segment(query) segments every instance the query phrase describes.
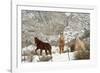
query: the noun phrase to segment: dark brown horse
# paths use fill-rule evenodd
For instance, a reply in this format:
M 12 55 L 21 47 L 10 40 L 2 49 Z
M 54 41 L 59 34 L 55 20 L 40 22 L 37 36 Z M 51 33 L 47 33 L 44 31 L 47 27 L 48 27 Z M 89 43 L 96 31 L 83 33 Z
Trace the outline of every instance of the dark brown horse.
M 40 40 L 36 37 L 33 39 L 35 39 L 35 43 L 37 47 L 35 50 L 36 54 L 37 52 L 37 50 L 40 49 L 40 55 L 42 55 L 42 50 L 45 50 L 46 55 L 48 55 L 48 50 L 50 55 L 51 55 L 51 45 L 48 43 L 44 42 Z

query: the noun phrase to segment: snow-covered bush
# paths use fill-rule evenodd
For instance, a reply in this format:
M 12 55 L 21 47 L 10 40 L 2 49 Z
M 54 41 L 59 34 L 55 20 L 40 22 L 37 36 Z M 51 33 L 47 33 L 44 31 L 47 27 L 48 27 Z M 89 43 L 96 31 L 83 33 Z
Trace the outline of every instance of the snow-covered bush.
M 87 50 L 82 51 L 84 50 L 82 50 L 78 50 L 80 51 L 76 51 L 74 54 L 75 58 L 75 60 L 81 60 L 90 59 L 90 52 Z

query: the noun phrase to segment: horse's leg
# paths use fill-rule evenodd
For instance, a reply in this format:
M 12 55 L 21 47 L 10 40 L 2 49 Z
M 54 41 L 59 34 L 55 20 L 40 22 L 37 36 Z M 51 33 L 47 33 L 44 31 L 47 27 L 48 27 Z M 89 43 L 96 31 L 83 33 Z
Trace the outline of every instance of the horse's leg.
M 51 48 L 49 51 L 50 55 L 53 54 L 51 52 Z
M 40 55 L 42 55 L 42 49 L 40 49 Z
M 62 47 L 60 48 L 61 50 L 61 54 L 62 52 Z
M 61 55 L 61 46 L 59 46 L 59 52 Z
M 45 51 L 46 55 L 48 55 L 47 50 L 46 48 Z
M 64 46 L 62 46 L 62 54 L 64 51 Z
M 50 47 L 48 50 L 50 55 L 52 54 L 51 51 Z
M 63 52 L 63 48 L 61 46 L 61 54 Z
M 37 54 L 38 47 L 37 49 L 36 47 L 35 52 Z

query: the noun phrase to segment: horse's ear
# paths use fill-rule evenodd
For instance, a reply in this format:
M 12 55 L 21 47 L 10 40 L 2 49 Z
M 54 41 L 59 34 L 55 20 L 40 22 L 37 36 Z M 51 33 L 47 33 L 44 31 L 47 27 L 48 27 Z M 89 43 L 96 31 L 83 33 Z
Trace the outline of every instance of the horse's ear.
M 34 37 L 35 40 L 37 40 L 37 37 Z

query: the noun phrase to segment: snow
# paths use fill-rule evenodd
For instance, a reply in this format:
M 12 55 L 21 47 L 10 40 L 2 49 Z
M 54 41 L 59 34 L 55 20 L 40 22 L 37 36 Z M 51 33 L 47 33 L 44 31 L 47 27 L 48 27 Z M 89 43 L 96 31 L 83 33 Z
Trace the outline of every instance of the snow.
M 39 60 L 39 56 L 35 55 L 34 57 L 33 55 L 33 62 L 38 62 Z
M 52 46 L 52 56 L 50 55 L 45 55 L 45 53 L 43 50 L 42 56 L 34 54 L 31 54 L 31 51 L 35 51 L 35 46 L 31 45 L 22 49 L 22 55 L 24 51 L 24 53 L 26 53 L 28 54 L 24 56 L 23 54 L 22 57 L 23 61 L 21 62 L 31 62 L 32 59 L 32 62 L 44 62 L 44 61 L 48 62 L 46 61 L 51 62 L 63 62 L 70 61 L 74 59 L 74 52 L 69 52 L 71 51 L 67 52 L 68 48 L 70 50 L 68 47 L 64 47 L 64 51 L 66 52 L 60 54 L 59 51 L 59 47 L 55 46 Z M 32 57 L 31 58 L 31 56 L 32 56 Z
M 69 53 L 69 57 L 68 58 L 68 53 L 62 53 L 64 54 L 55 53 L 57 54 L 53 54 L 53 58 L 52 61 L 55 62 L 66 62 L 67 61 L 75 59 L 73 57 L 73 53 Z

